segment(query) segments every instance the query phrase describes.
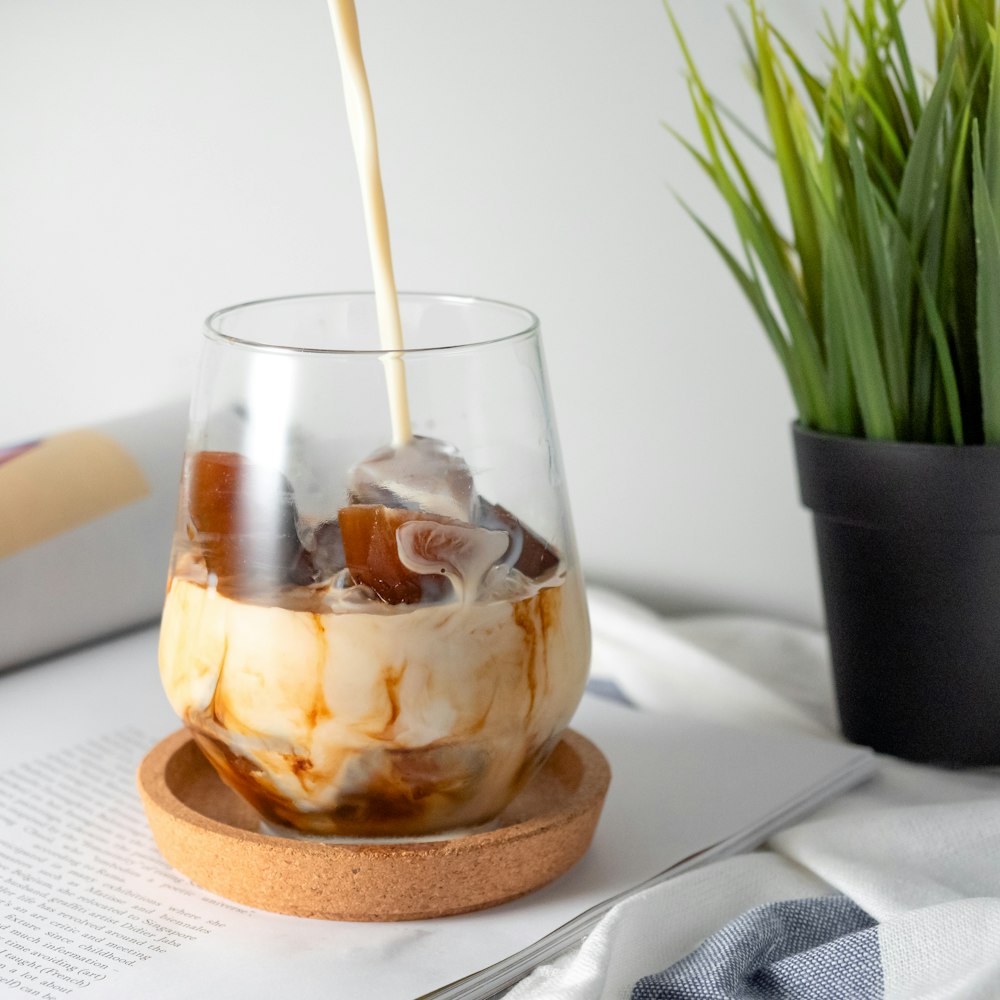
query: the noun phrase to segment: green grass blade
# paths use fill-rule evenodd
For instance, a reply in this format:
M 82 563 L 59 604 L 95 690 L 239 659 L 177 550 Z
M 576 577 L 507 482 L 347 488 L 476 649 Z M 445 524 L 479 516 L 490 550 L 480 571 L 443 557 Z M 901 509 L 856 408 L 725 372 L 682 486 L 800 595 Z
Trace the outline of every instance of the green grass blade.
M 876 17 L 874 0 L 866 0 L 862 17 L 848 4 L 848 19 L 854 26 L 866 56 L 862 77 L 857 81 L 872 94 L 874 106 L 878 108 L 880 114 L 889 122 L 891 130 L 898 136 L 907 133 L 907 121 L 889 74 L 888 32 L 880 27 Z
M 907 155 L 899 136 L 875 97 L 863 82 L 857 81 L 856 86 L 858 93 L 871 113 L 890 152 L 900 166 L 905 166 Z
M 854 436 L 863 434 L 863 426 L 858 401 L 857 388 L 852 374 L 845 325 L 830 318 L 837 315 L 837 303 L 834 298 L 837 292 L 837 283 L 826 273 L 823 286 L 824 294 L 824 311 L 827 317 L 827 357 L 828 389 L 831 413 L 831 431 Z M 830 266 L 829 249 L 824 259 L 826 267 Z
M 766 275 L 788 329 L 793 351 L 801 367 L 803 387 L 810 401 L 810 407 L 819 426 L 825 426 L 829 419 L 829 408 L 826 391 L 823 360 L 812 328 L 805 313 L 800 291 L 788 269 L 786 260 L 779 259 L 772 244 L 766 239 L 761 226 L 745 203 L 730 202 L 730 207 L 741 238 L 755 253 Z
M 976 257 L 973 215 L 971 202 L 970 141 L 973 102 L 982 82 L 988 53 L 984 50 L 968 78 L 968 89 L 953 96 L 952 133 L 943 161 L 949 166 L 945 215 L 937 277 L 925 266 L 924 273 L 933 288 L 943 324 L 948 329 L 959 389 L 964 441 L 982 441 L 982 412 L 976 336 L 976 295 L 974 262 Z M 947 398 L 948 387 L 946 381 L 942 386 Z
M 724 243 L 682 199 L 678 198 L 680 205 L 710 242 L 729 270 L 756 314 L 786 374 L 800 419 L 808 426 L 816 426 L 816 417 L 802 375 L 797 356 L 790 348 L 787 339 L 769 305 L 765 294 L 756 275 L 748 273 Z
M 760 75 L 756 51 L 745 25 L 740 19 L 732 7 L 728 7 L 727 11 L 735 27 L 746 57 L 755 88 L 759 93 L 760 87 Z
M 878 333 L 885 365 L 888 391 L 893 412 L 900 415 L 909 413 L 910 406 L 907 350 L 896 307 L 897 295 L 894 283 L 893 272 L 876 194 L 866 171 L 856 135 L 849 124 L 849 154 L 854 184 L 855 200 L 871 285 L 873 305 L 878 321 Z
M 919 331 L 915 334 L 912 352 L 912 378 L 911 393 L 913 401 L 913 409 L 909 437 L 915 440 L 927 440 L 932 436 L 934 397 L 934 348 L 930 338 L 925 331 Z
M 824 138 L 819 177 L 820 192 L 826 212 L 835 213 L 838 200 L 842 193 L 843 179 L 846 175 L 843 151 L 839 143 L 834 139 L 830 122 L 831 112 L 829 108 L 824 112 Z
M 768 27 L 757 9 L 756 0 L 751 0 L 754 38 L 757 48 L 761 80 L 761 96 L 788 204 L 796 246 L 803 268 L 807 310 L 815 329 L 822 331 L 822 274 L 818 264 L 822 259 L 814 208 L 812 191 L 801 151 L 796 142 L 796 132 L 788 114 L 788 103 L 795 100 L 769 40 Z
M 942 398 L 949 423 L 951 438 L 956 444 L 965 444 L 965 436 L 959 389 L 954 366 L 950 353 L 948 336 L 928 282 L 918 276 L 918 283 L 927 322 L 936 357 L 937 384 Z
M 976 328 L 981 385 L 984 440 L 988 443 L 1000 443 L 1000 233 L 990 197 L 989 181 L 986 179 L 978 126 L 973 128 L 973 208 L 977 250 L 977 319 Z
M 727 201 L 731 204 L 734 198 L 743 199 L 743 195 L 727 169 L 723 156 L 723 149 L 733 166 L 755 216 L 759 220 L 767 239 L 773 246 L 778 259 L 788 262 L 788 242 L 777 230 L 759 193 L 712 105 L 711 100 L 695 75 L 690 81 L 689 92 L 695 116 L 712 168 L 710 176 Z
M 930 12 L 932 21 L 935 45 L 936 65 L 939 70 L 954 32 L 954 23 L 950 6 L 945 0 L 933 0 L 933 6 Z
M 972 89 L 969 79 L 975 67 L 992 55 L 991 31 L 995 16 L 991 10 L 985 9 L 984 0 L 958 0 L 957 29 L 954 34 L 961 42 L 958 81 L 959 87 L 963 93 Z M 984 88 L 975 88 L 973 95 L 973 119 L 981 119 L 986 113 L 986 104 L 989 96 Z
M 953 439 L 960 444 L 969 437 L 961 405 L 962 396 L 959 387 L 947 329 L 936 300 L 934 289 L 925 272 L 926 259 L 922 261 L 916 247 L 912 245 L 897 219 L 883 207 L 881 213 L 892 243 L 904 256 L 909 268 L 906 278 L 906 298 L 915 295 L 923 309 L 923 324 L 919 320 L 919 315 L 915 315 L 911 325 L 915 326 L 908 365 L 911 375 L 911 425 L 914 435 L 919 436 L 920 428 L 930 427 L 929 407 L 933 405 L 932 378 L 924 370 L 927 364 L 936 363 Z M 893 280 L 900 281 L 896 273 Z
M 771 25 L 771 32 L 794 69 L 818 117 L 823 117 L 826 101 L 827 89 L 819 79 L 807 69 L 801 58 L 784 36 L 775 28 Z M 759 69 L 757 73 L 759 80 Z
M 940 443 L 953 443 L 949 436 L 949 417 L 947 411 L 947 403 L 939 375 L 935 371 L 932 405 L 932 426 L 928 438 L 931 442 Z
M 752 248 L 765 272 L 787 327 L 794 352 L 801 366 L 803 385 L 810 401 L 810 407 L 819 426 L 828 424 L 829 409 L 826 391 L 823 360 L 812 328 L 805 313 L 800 290 L 789 271 L 786 260 L 778 257 L 772 244 L 766 237 L 761 225 L 745 203 L 732 201 L 730 207 L 742 240 Z
M 728 171 L 716 138 L 718 120 L 704 104 L 706 99 L 693 81 L 689 91 L 694 112 L 706 151 L 706 155 L 698 154 L 693 146 L 668 126 L 668 130 L 675 136 L 706 170 L 710 178 L 728 203 L 736 199 L 746 199 L 757 217 L 780 259 L 788 261 L 789 243 L 777 230 L 756 188 L 731 144 L 729 144 L 723 129 L 720 138 L 724 149 L 730 151 L 736 174 L 736 180 Z M 737 185 L 737 179 L 743 184 L 743 193 Z
M 915 124 L 920 118 L 920 92 L 909 53 L 907 40 L 899 20 L 896 0 L 882 0 L 882 5 L 889 27 L 893 50 L 898 55 L 900 71 L 900 86 L 903 93 L 904 101 L 911 122 Z
M 930 221 L 938 191 L 942 169 L 938 155 L 949 118 L 948 97 L 957 59 L 959 35 L 952 38 L 942 71 L 932 91 L 922 115 L 910 149 L 908 161 L 902 177 L 893 215 L 900 225 L 890 232 L 890 251 L 893 262 L 894 286 L 897 292 L 895 303 L 901 328 L 912 340 L 913 328 L 911 323 L 913 306 L 912 262 L 911 247 L 921 246 Z M 906 351 L 912 350 L 912 341 Z
M 719 170 L 725 173 L 725 167 L 719 147 L 720 143 L 731 161 L 742 185 L 768 233 L 769 237 L 783 256 L 789 244 L 777 230 L 761 197 L 719 116 L 712 98 L 705 85 L 668 0 L 664 0 L 665 8 L 689 75 L 688 86 L 690 98 L 702 139 L 712 159 L 718 166 Z
M 789 246 L 787 240 L 781 236 L 774 224 L 763 200 L 732 140 L 723 125 L 710 96 L 703 92 L 704 108 L 707 115 L 709 128 L 714 127 L 715 133 L 721 143 L 754 210 L 763 223 L 772 242 L 783 251 Z M 721 167 L 722 159 L 713 143 L 713 151 Z M 775 155 L 772 149 L 770 156 Z
M 967 238 L 970 230 L 970 219 L 964 214 L 963 207 L 967 197 L 967 171 L 966 167 L 971 119 L 970 108 L 970 95 L 966 94 L 961 107 L 956 109 L 953 116 L 955 123 L 951 142 L 945 161 L 951 164 L 948 184 L 947 207 L 942 256 L 942 298 L 951 299 L 955 278 L 960 268 L 964 268 L 968 259 L 959 249 L 963 243 L 963 237 Z
M 791 264 L 784 244 L 763 208 L 745 197 L 725 168 L 712 127 L 714 122 L 700 101 L 701 92 L 693 83 L 690 90 L 693 107 L 706 147 L 706 154 L 697 153 L 686 140 L 680 139 L 706 172 L 727 204 L 741 240 L 753 250 L 764 269 L 789 333 L 797 371 L 795 391 L 802 411 L 813 415 L 814 426 L 826 426 L 830 421 L 821 351 L 805 310 L 800 284 Z
M 950 425 L 951 438 L 958 444 L 964 443 L 967 438 L 961 404 L 961 396 L 951 350 L 951 344 L 944 321 L 935 298 L 934 288 L 926 272 L 926 260 L 923 265 L 915 249 L 907 243 L 905 235 L 900 230 L 897 235 L 901 245 L 908 246 L 913 278 L 923 311 L 923 317 L 926 328 L 918 331 L 914 348 L 915 357 L 911 364 L 915 372 L 921 368 L 922 363 L 916 355 L 918 351 L 927 354 L 927 348 L 932 348 L 936 375 L 934 382 L 941 394 Z M 929 409 L 933 404 L 933 394 L 913 401 L 912 412 L 918 416 L 925 427 L 930 428 Z
M 775 160 L 775 150 L 770 146 L 733 111 L 714 94 L 709 95 L 713 109 L 717 112 L 720 119 L 724 118 L 731 125 L 769 159 Z
M 904 230 L 913 241 L 917 242 L 934 196 L 937 177 L 937 152 L 945 126 L 949 108 L 948 101 L 958 52 L 956 39 L 953 39 L 938 78 L 917 127 L 901 183 L 897 211 Z
M 1000 45 L 996 44 L 995 32 L 990 32 L 993 38 L 992 53 L 989 81 L 989 93 L 986 111 L 984 130 L 982 134 L 982 149 L 984 170 L 988 186 L 991 205 L 995 216 L 1000 215 L 1000 91 Z
M 897 429 L 886 385 L 885 375 L 877 344 L 873 322 L 850 247 L 833 223 L 827 228 L 827 237 L 824 249 L 824 282 L 826 288 L 830 337 L 840 337 L 845 344 L 856 388 L 859 408 L 866 438 L 887 440 L 896 439 Z

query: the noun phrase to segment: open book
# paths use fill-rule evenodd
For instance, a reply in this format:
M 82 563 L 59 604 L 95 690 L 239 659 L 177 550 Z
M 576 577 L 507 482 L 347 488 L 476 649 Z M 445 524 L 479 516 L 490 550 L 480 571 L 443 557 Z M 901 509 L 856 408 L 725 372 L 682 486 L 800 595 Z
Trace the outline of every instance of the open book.
M 872 759 L 867 751 L 811 737 L 744 732 L 632 709 L 588 693 L 572 725 L 602 748 L 613 769 L 611 788 L 590 850 L 571 871 L 531 895 L 479 913 L 409 923 L 355 924 L 303 919 L 250 910 L 200 890 L 161 861 L 148 831 L 135 788 L 135 768 L 150 746 L 179 726 L 160 689 L 156 666 L 156 632 L 153 628 L 0 676 L 0 997 L 62 998 L 79 992 L 90 1000 L 152 1000 L 182 997 L 314 996 L 398 1000 L 489 997 L 511 985 L 537 964 L 572 946 L 624 893 L 716 858 L 747 849 L 869 773 Z

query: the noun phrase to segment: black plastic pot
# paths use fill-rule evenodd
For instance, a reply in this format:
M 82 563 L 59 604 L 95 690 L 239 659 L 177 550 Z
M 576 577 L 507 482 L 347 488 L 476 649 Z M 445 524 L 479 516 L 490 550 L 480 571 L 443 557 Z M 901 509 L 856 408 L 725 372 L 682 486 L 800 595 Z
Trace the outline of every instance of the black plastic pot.
M 812 510 L 841 725 L 847 739 L 906 759 L 952 765 L 1000 764 L 1000 447 L 939 445 L 872 441 L 811 431 L 795 425 L 794 440 L 803 503 Z

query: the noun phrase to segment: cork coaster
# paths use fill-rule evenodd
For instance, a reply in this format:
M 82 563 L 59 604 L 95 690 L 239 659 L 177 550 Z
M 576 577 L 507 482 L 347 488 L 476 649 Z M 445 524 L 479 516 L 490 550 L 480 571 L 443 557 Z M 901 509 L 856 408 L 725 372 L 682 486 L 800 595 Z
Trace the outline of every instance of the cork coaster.
M 552 881 L 582 857 L 591 842 L 610 780 L 610 769 L 600 749 L 580 734 L 568 730 L 544 766 L 488 831 L 438 840 L 339 842 L 288 838 L 260 832 L 260 817 L 223 783 L 184 729 L 161 741 L 146 757 L 138 770 L 138 788 L 158 849 L 170 864 L 200 886 L 236 902 L 265 910 L 307 917 L 357 921 L 417 920 L 483 909 L 522 896 Z

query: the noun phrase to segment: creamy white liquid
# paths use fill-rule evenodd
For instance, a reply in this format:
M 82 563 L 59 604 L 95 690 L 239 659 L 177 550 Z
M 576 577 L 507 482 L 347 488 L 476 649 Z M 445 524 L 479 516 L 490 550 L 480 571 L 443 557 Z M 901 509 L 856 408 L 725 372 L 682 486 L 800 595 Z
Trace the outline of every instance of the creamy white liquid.
M 381 346 L 388 352 L 384 358 L 394 445 L 406 444 L 412 437 L 404 365 L 401 353 L 404 347 L 398 300 L 392 264 L 387 218 L 380 170 L 374 114 L 369 87 L 361 50 L 360 37 L 354 0 L 328 0 L 339 57 L 350 129 L 361 185 L 363 207 L 373 273 L 376 306 Z
M 175 576 L 168 591 L 160 635 L 160 673 L 173 710 L 216 748 L 221 745 L 250 766 L 233 768 L 217 749 L 212 758 L 237 788 L 265 794 L 273 809 L 270 818 L 312 834 L 359 836 L 414 836 L 482 823 L 501 811 L 571 718 L 586 682 L 590 638 L 582 579 L 575 571 L 550 587 L 528 587 L 519 599 L 391 607 L 370 601 L 364 611 L 342 608 L 316 613 L 235 601 L 194 581 Z M 368 802 L 373 809 L 385 798 L 407 805 L 408 812 L 345 818 L 337 807 Z

